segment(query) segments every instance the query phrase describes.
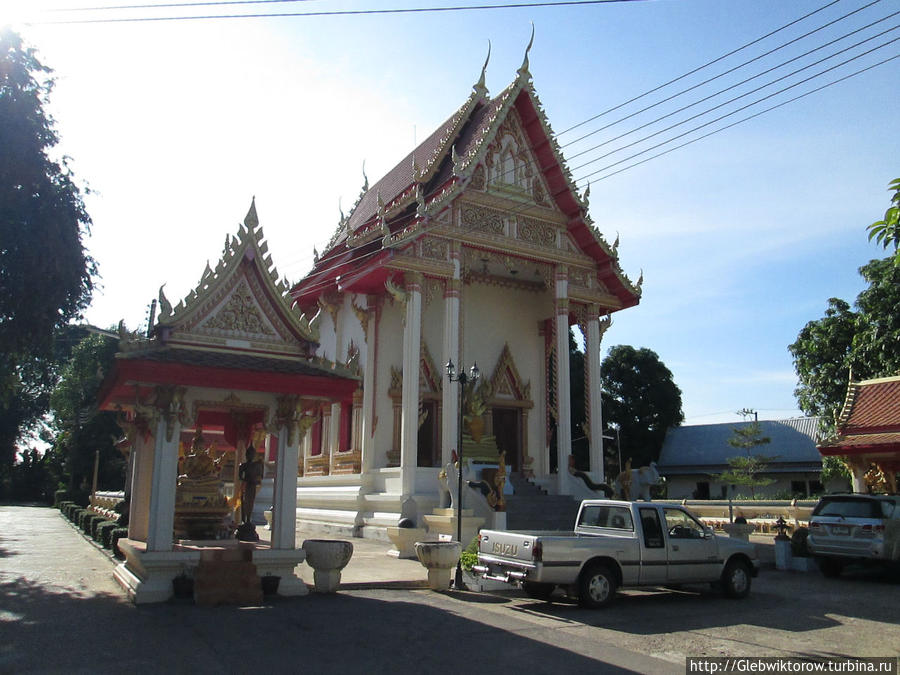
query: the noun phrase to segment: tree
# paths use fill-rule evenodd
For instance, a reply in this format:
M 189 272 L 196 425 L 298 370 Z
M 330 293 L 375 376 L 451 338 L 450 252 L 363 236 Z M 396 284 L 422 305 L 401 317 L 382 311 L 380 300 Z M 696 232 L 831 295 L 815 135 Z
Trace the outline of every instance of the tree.
M 604 425 L 618 425 L 623 460 L 631 459 L 635 468 L 657 460 L 668 429 L 679 425 L 683 420 L 681 392 L 675 383 L 671 372 L 660 360 L 656 353 L 646 348 L 636 349 L 630 346 L 620 345 L 611 348 L 601 365 L 603 393 Z
M 56 161 L 49 155 L 59 141 L 52 118 L 44 111 L 53 87 L 52 71 L 40 63 L 33 49 L 25 47 L 19 35 L 8 29 L 0 30 L 0 208 L 0 473 L 9 468 L 15 456 L 14 442 L 46 412 L 46 390 L 53 368 L 54 332 L 79 316 L 89 303 L 96 273 L 95 263 L 85 251 L 82 240 L 91 222 L 66 157 Z
M 895 309 L 900 306 L 900 266 L 895 266 L 890 258 L 872 261 L 858 270 L 869 286 L 857 296 L 854 312 L 845 301 L 831 298 L 824 318 L 807 323 L 794 343 L 789 346 L 799 380 L 795 393 L 800 407 L 806 414 L 821 416 L 826 427 L 832 424 L 842 408 L 851 374 L 855 380 L 892 375 L 900 371 L 900 314 Z
M 98 334 L 90 334 L 79 342 L 72 351 L 71 357 L 62 368 L 59 381 L 50 398 L 54 429 L 57 435 L 49 457 L 50 467 L 58 482 L 74 492 L 87 490 L 92 480 L 95 452 L 100 452 L 100 468 L 98 483 L 102 489 L 122 489 L 124 477 L 124 460 L 113 444 L 121 435 L 114 413 L 96 411 L 97 395 L 105 372 L 111 370 L 118 346 L 118 342 Z
M 889 190 L 894 190 L 890 205 L 885 214 L 883 219 L 868 226 L 870 242 L 873 238 L 886 249 L 893 245 L 894 252 L 893 257 L 894 265 L 900 266 L 900 178 L 892 181 L 889 185 Z
M 762 427 L 755 421 L 742 427 L 735 427 L 732 437 L 727 442 L 733 447 L 744 451 L 744 454 L 735 455 L 728 459 L 729 470 L 713 477 L 718 481 L 732 485 L 749 487 L 751 494 L 751 498 L 755 498 L 755 489 L 775 483 L 774 479 L 759 477 L 766 469 L 772 458 L 753 453 L 754 449 L 770 443 L 771 439 L 762 434 Z M 743 410 L 738 414 L 756 414 L 752 411 Z

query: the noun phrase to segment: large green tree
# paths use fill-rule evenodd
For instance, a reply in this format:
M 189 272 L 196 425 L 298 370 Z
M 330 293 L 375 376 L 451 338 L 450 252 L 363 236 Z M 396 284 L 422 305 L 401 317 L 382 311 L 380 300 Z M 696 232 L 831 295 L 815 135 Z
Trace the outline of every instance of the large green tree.
M 56 481 L 74 493 L 85 492 L 92 482 L 95 453 L 100 452 L 99 489 L 122 489 L 124 477 L 124 461 L 114 443 L 122 435 L 113 413 L 96 411 L 97 395 L 105 373 L 112 367 L 119 342 L 104 335 L 94 333 L 83 338 L 73 349 L 70 357 L 61 370 L 59 382 L 51 395 L 52 425 L 55 432 L 55 442 L 49 454 L 49 468 Z
M 842 408 L 851 374 L 855 380 L 891 375 L 900 372 L 900 306 L 900 266 L 894 265 L 891 258 L 872 261 L 858 270 L 869 286 L 857 296 L 854 310 L 846 301 L 831 298 L 825 316 L 809 323 L 801 330 L 796 341 L 789 346 L 799 380 L 795 393 L 800 407 L 806 414 L 821 416 L 826 424 L 832 424 Z
M 7 28 L 0 30 L 0 478 L 7 474 L 15 456 L 15 443 L 22 433 L 31 430 L 47 411 L 47 394 L 54 380 L 54 338 L 58 331 L 83 311 L 89 303 L 96 272 L 95 263 L 86 252 L 82 241 L 90 225 L 81 190 L 73 176 L 66 158 L 56 159 L 54 150 L 59 140 L 52 117 L 45 110 L 53 85 L 52 71 L 39 62 L 34 49 L 24 46 L 20 36 Z
M 601 366 L 603 397 L 604 425 L 618 425 L 623 462 L 630 458 L 635 468 L 657 460 L 668 429 L 679 425 L 684 419 L 680 389 L 674 382 L 672 373 L 652 350 L 645 348 L 636 349 L 625 344 L 611 347 Z
M 883 219 L 868 226 L 869 234 L 869 240 L 874 240 L 886 249 L 893 247 L 894 251 L 893 258 L 894 264 L 900 266 L 900 178 L 892 181 L 889 185 L 889 190 L 893 192 L 890 205 L 886 211 Z

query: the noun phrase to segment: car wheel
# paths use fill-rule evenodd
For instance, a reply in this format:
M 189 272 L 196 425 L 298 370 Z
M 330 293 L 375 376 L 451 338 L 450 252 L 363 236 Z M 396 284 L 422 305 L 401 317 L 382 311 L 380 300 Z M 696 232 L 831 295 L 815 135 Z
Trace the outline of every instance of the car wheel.
M 592 565 L 584 570 L 579 580 L 579 604 L 584 607 L 594 609 L 606 606 L 611 603 L 615 596 L 617 584 L 615 575 L 609 568 L 603 565 Z
M 732 560 L 727 564 L 722 576 L 721 582 L 725 593 L 728 597 L 735 598 L 743 598 L 748 595 L 751 587 L 751 568 L 745 561 L 739 560 Z
M 830 578 L 835 578 L 840 576 L 844 566 L 842 562 L 831 558 L 819 557 L 816 560 L 817 565 L 824 576 Z
M 529 582 L 523 582 L 522 588 L 528 597 L 538 600 L 549 601 L 552 594 L 555 589 L 555 585 L 547 583 Z

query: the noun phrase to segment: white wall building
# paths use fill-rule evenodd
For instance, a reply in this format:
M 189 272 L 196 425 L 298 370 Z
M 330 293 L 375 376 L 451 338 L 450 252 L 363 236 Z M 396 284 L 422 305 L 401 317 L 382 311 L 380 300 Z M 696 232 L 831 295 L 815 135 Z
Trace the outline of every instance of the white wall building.
M 482 77 L 467 100 L 444 124 L 373 186 L 366 184 L 354 208 L 342 221 L 310 273 L 289 291 L 296 305 L 319 331 L 318 357 L 354 368 L 363 383 L 350 403 L 324 405 L 312 412 L 317 419 L 302 444 L 297 516 L 304 524 L 344 534 L 378 537 L 403 514 L 419 520 L 439 503 L 438 475 L 457 447 L 459 434 L 459 384 L 449 382 L 444 365 L 451 359 L 458 369 L 477 363 L 482 373 L 479 391 L 484 400 L 485 438 L 477 451 L 486 462 L 503 450 L 508 469 L 533 478 L 551 493 L 572 494 L 574 488 L 568 470 L 572 436 L 583 432 L 569 428 L 568 329 L 578 324 L 586 340 L 586 430 L 590 440 L 590 476 L 599 483 L 604 479 L 601 457 L 601 415 L 599 391 L 600 342 L 612 313 L 639 303 L 641 282 L 630 282 L 619 267 L 616 246 L 606 243 L 588 216 L 588 193 L 579 196 L 532 86 L 527 55 L 514 81 L 496 97 L 489 97 Z

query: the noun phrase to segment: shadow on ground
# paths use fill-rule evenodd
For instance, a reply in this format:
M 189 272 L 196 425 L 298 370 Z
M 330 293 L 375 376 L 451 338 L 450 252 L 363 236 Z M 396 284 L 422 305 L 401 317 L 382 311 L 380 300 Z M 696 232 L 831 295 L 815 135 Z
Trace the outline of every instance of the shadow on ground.
M 0 584 L 0 623 L 4 637 L 0 652 L 0 673 L 47 672 L 176 672 L 209 673 L 254 671 L 265 672 L 344 672 L 395 673 L 399 670 L 426 673 L 446 672 L 454 664 L 487 672 L 507 671 L 523 662 L 531 673 L 631 672 L 509 631 L 507 626 L 491 626 L 465 618 L 443 608 L 400 600 L 403 596 L 395 591 L 381 591 L 379 598 L 337 594 L 274 600 L 263 607 L 198 607 L 191 604 L 172 603 L 135 607 L 119 596 L 47 590 L 37 582 L 21 578 Z

